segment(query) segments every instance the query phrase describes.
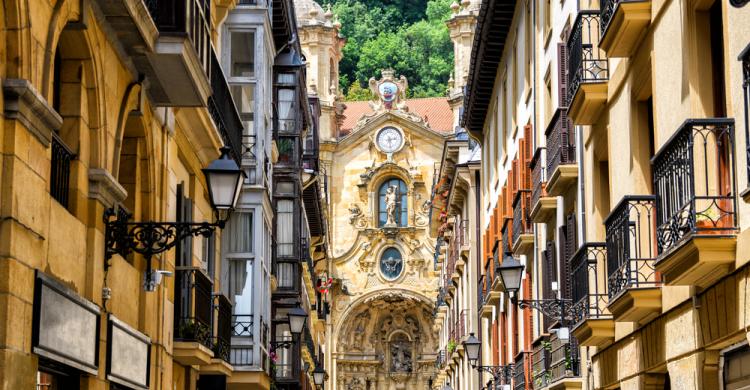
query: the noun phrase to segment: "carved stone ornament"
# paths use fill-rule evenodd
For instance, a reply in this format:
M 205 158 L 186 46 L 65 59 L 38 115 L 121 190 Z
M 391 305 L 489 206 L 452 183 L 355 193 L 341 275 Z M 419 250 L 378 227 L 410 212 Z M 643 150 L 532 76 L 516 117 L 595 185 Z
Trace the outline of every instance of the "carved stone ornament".
M 379 81 L 374 78 L 370 78 L 369 83 L 372 99 L 369 103 L 372 109 L 377 112 L 396 109 L 404 111 L 408 111 L 406 104 L 406 93 L 408 89 L 408 81 L 403 75 L 397 80 L 394 79 L 394 70 L 388 69 L 381 72 L 382 76 Z

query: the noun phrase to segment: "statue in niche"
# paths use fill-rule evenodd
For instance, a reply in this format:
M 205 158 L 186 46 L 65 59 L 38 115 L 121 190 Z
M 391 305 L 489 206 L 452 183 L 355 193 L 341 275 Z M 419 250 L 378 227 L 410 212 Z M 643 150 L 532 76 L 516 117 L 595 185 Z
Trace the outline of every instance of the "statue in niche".
M 406 340 L 392 341 L 390 350 L 391 354 L 391 372 L 412 372 L 412 360 L 411 343 Z
M 385 198 L 387 221 L 385 226 L 388 227 L 396 226 L 396 216 L 398 189 L 398 185 L 393 185 L 388 187 L 386 191 Z

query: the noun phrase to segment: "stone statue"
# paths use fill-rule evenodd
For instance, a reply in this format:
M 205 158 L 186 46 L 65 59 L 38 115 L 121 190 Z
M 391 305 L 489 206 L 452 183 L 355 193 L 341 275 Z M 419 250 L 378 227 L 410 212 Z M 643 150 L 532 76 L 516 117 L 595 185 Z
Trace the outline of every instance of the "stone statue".
M 391 344 L 391 372 L 412 372 L 412 361 L 411 357 L 410 344 L 406 341 L 399 341 Z
M 387 220 L 385 226 L 388 227 L 392 227 L 397 226 L 396 220 L 397 198 L 398 187 L 395 185 L 393 185 L 388 187 L 386 191 L 385 198 Z

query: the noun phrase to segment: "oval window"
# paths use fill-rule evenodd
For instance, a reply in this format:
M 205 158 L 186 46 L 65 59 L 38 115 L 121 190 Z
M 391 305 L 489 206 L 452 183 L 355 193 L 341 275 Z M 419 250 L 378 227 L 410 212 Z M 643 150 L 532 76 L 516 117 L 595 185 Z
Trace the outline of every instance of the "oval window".
M 401 273 L 403 269 L 403 263 L 402 256 L 399 250 L 392 247 L 387 249 L 382 253 L 380 261 L 380 268 L 381 272 L 386 279 L 391 280 L 396 279 Z

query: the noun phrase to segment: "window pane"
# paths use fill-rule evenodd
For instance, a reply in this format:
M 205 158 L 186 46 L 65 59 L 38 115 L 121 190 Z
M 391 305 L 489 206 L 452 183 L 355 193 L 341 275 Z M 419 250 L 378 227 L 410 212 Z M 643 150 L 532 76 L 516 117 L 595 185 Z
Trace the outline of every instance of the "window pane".
M 294 84 L 295 82 L 295 74 L 291 73 L 281 73 L 277 75 L 277 81 L 278 83 L 289 84 Z
M 254 134 L 253 125 L 255 106 L 255 99 L 254 94 L 255 88 L 254 84 L 236 84 L 231 86 L 231 91 L 234 102 L 239 112 L 246 134 Z
M 242 77 L 254 77 L 254 32 L 231 32 L 231 76 Z
M 282 263 L 277 263 L 277 270 L 276 275 L 278 280 L 278 284 L 280 288 L 295 288 L 294 280 L 295 268 L 295 263 Z
M 278 89 L 278 109 L 277 113 L 278 127 L 279 131 L 294 131 L 295 129 L 296 108 L 294 104 L 295 100 L 295 90 L 291 89 Z
M 227 253 L 253 253 L 253 244 L 252 213 L 234 212 L 229 220 L 224 233 L 228 238 Z
M 292 200 L 279 200 L 277 203 L 277 252 L 278 256 L 294 256 L 294 225 L 293 221 L 294 211 L 294 205 Z
M 378 217 L 380 227 L 386 224 L 388 219 L 387 206 L 385 198 L 388 188 L 393 187 L 397 188 L 397 197 L 395 213 L 395 221 L 398 226 L 407 226 L 408 207 L 407 188 L 405 184 L 402 180 L 393 178 L 387 181 L 381 185 L 379 192 Z
M 249 259 L 228 258 L 226 262 L 226 272 L 228 275 L 222 279 L 229 282 L 225 282 L 228 290 L 228 295 L 233 304 L 233 311 L 236 316 L 250 315 L 253 313 L 252 306 L 252 291 L 253 287 L 252 283 L 253 261 Z
M 277 146 L 279 154 L 278 162 L 285 164 L 291 164 L 295 163 L 297 154 L 296 145 L 296 138 L 290 137 L 279 137 L 277 142 Z

